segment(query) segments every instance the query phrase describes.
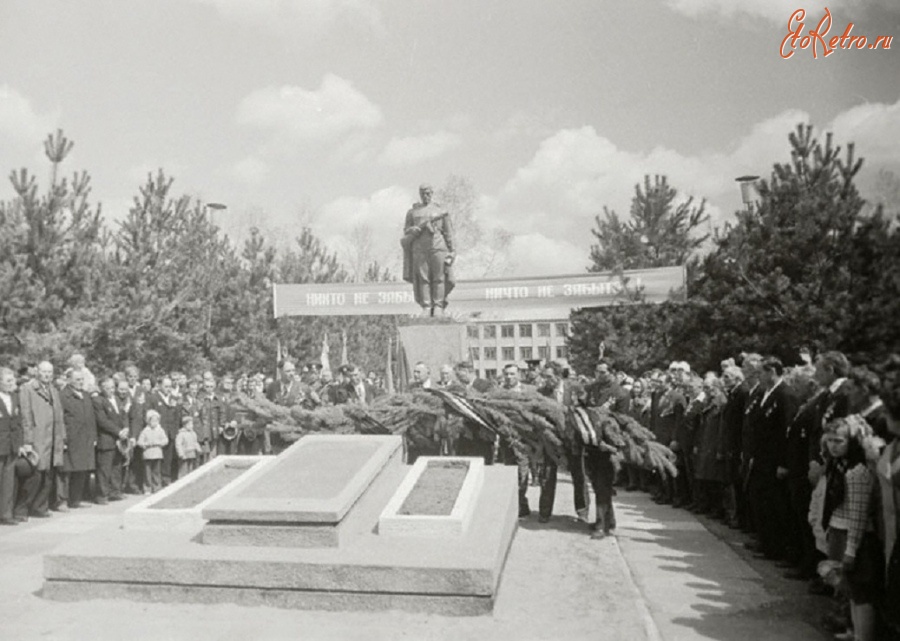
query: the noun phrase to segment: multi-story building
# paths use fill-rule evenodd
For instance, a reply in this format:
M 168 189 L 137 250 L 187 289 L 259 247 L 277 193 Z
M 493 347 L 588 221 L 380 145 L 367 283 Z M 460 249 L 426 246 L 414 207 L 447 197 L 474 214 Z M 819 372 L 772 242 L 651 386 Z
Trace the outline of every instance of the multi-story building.
M 479 376 L 489 378 L 499 376 L 505 364 L 514 363 L 524 368 L 529 361 L 555 361 L 568 366 L 567 340 L 569 333 L 568 309 L 535 309 L 531 310 L 510 310 L 504 314 L 492 313 L 490 318 L 471 318 L 467 324 L 467 345 L 470 358 Z

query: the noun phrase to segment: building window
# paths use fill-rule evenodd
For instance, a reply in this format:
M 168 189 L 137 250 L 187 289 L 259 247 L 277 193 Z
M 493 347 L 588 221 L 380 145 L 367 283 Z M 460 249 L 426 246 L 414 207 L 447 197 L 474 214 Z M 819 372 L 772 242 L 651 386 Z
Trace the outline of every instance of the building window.
M 483 335 L 485 339 L 492 339 L 496 338 L 496 329 L 497 329 L 496 325 L 485 325 Z
M 502 347 L 502 360 L 507 361 L 515 361 L 515 348 L 510 346 L 511 347 Z
M 496 378 L 497 369 L 489 368 L 485 370 L 485 378 L 489 380 Z
M 521 360 L 533 360 L 533 347 L 521 347 L 520 350 Z
M 568 333 L 568 323 L 556 323 L 556 335 L 560 337 L 565 337 Z
M 480 360 L 480 349 L 477 347 L 473 347 L 471 348 L 470 349 L 470 357 L 473 363 Z
M 550 346 L 538 346 L 538 357 L 543 360 L 550 360 Z M 548 328 L 549 331 L 549 325 Z
M 471 325 L 467 327 L 468 337 L 472 339 L 479 339 L 479 329 L 477 325 Z
M 501 338 L 514 338 L 514 325 L 501 325 Z
M 556 349 L 556 357 L 560 359 L 566 359 L 567 357 L 567 347 L 565 346 L 557 346 Z
M 484 360 L 497 360 L 497 347 L 484 347 Z
M 519 324 L 519 336 L 525 338 L 532 338 L 532 324 Z
M 537 325 L 538 337 L 550 337 L 551 333 L 551 325 L 548 323 L 541 323 Z

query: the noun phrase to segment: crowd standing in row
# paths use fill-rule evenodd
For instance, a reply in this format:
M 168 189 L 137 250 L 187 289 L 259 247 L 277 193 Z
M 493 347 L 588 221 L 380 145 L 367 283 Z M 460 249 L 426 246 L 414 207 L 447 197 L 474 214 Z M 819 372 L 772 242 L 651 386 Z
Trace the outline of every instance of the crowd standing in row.
M 258 396 L 286 406 L 301 405 L 312 407 L 327 403 L 368 402 L 383 392 L 375 375 L 364 381 L 358 367 L 343 367 L 336 381 L 328 372 L 319 376 L 306 369 L 301 378 L 293 363 L 284 363 L 279 381 L 260 374 L 216 377 L 209 371 L 194 377 L 175 371 L 154 381 L 143 376 L 135 363 L 124 363 L 122 371 L 99 379 L 86 367 L 83 356 L 75 354 L 62 375 L 56 378 L 53 363 L 43 362 L 18 372 L 0 366 L 0 525 L 14 525 L 32 518 L 47 518 L 53 512 L 122 500 L 124 494 L 145 494 L 155 492 L 219 454 L 259 454 L 272 450 L 265 428 L 241 413 L 238 396 Z
M 599 363 L 594 381 L 585 381 L 575 401 L 630 414 L 675 452 L 678 475 L 662 477 L 632 464 L 623 465 L 619 481 L 626 489 L 651 491 L 656 502 L 708 515 L 752 535 L 747 547 L 756 555 L 782 564 L 788 578 L 809 581 L 811 592 L 846 596 L 839 610 L 825 617 L 840 639 L 900 638 L 900 546 L 896 545 L 900 511 L 900 357 L 894 355 L 879 367 L 880 375 L 864 367 L 852 367 L 845 355 L 833 351 L 820 354 L 814 361 L 804 352 L 802 365 L 786 368 L 778 358 L 743 353 L 739 367 L 732 359 L 721 363 L 721 371 L 697 376 L 685 362 L 673 362 L 666 372 L 651 371 L 636 379 L 610 371 L 608 363 Z M 579 488 L 579 472 L 573 471 L 574 487 Z M 576 508 L 586 503 L 576 495 Z
M 673 362 L 667 371 L 651 371 L 633 379 L 601 360 L 591 380 L 556 364 L 525 371 L 510 363 L 499 382 L 479 378 L 469 363 L 441 367 L 436 381 L 422 362 L 413 369 L 411 387 L 486 392 L 498 386 L 512 393 L 538 392 L 569 408 L 602 407 L 632 416 L 675 453 L 677 475 L 661 475 L 631 461 L 618 470 L 619 483 L 630 490 L 650 490 L 656 502 L 708 515 L 754 536 L 748 547 L 757 555 L 792 566 L 787 577 L 809 580 L 811 591 L 830 592 L 822 576 L 837 585 L 837 594 L 848 596 L 849 616 L 830 616 L 833 626 L 853 626 L 843 638 L 874 639 L 877 629 L 896 634 L 900 612 L 900 477 L 900 357 L 892 356 L 878 375 L 863 367 L 853 369 L 844 354 L 826 351 L 814 360 L 804 353 L 804 365 L 787 368 L 776 358 L 749 354 L 721 363 L 721 371 L 697 376 L 686 362 Z M 277 379 L 257 375 L 189 377 L 176 371 L 151 382 L 130 362 L 119 373 L 97 380 L 76 354 L 62 378 L 55 380 L 53 365 L 45 362 L 17 377 L 11 370 L 0 367 L 0 523 L 7 525 L 77 507 L 120 499 L 123 493 L 154 492 L 218 454 L 258 454 L 274 450 L 266 429 L 239 411 L 238 395 L 259 396 L 284 406 L 316 407 L 346 403 L 368 404 L 386 392 L 378 377 L 351 366 L 342 367 L 335 379 L 330 372 L 283 362 Z M 549 457 L 527 459 L 476 422 L 464 420 L 453 438 L 434 428 L 434 447 L 406 442 L 408 463 L 425 454 L 453 454 L 484 457 L 485 462 L 519 466 L 519 518 L 532 514 L 526 494 L 530 482 L 539 485 L 538 521 L 545 523 L 552 517 L 559 464 Z M 579 440 L 566 451 L 565 462 L 573 481 L 575 514 L 587 523 L 591 488 L 597 509 L 591 535 L 601 539 L 616 528 L 613 506 L 616 450 L 600 436 L 594 441 Z

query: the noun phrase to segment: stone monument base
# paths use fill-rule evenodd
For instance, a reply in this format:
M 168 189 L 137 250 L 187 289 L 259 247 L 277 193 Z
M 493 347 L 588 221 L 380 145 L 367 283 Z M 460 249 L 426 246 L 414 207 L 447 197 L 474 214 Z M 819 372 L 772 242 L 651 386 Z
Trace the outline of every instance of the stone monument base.
M 320 515 L 336 515 L 342 527 L 337 547 L 315 547 L 208 544 L 201 528 L 164 531 L 108 527 L 68 541 L 44 558 L 44 597 L 57 600 L 108 598 L 169 602 L 230 603 L 309 609 L 338 610 L 376 610 L 399 609 L 451 615 L 471 615 L 491 612 L 500 583 L 501 575 L 517 524 L 517 467 L 487 466 L 468 528 L 459 536 L 443 538 L 378 534 L 378 519 L 411 468 L 396 463 L 396 450 L 384 459 L 376 475 L 344 515 L 333 511 L 333 501 L 315 497 L 325 511 L 310 511 L 311 499 L 303 499 L 303 484 L 295 486 L 296 504 L 277 489 L 278 504 L 269 505 L 263 517 L 286 513 L 294 505 L 311 520 Z M 254 479 L 244 479 L 230 498 L 227 492 L 207 509 L 219 518 L 240 504 L 242 499 L 268 490 L 266 475 L 279 476 L 301 452 L 305 442 L 313 443 L 317 437 L 310 436 L 288 449 Z M 303 528 L 310 523 L 278 522 L 243 523 L 243 528 Z M 348 445 L 355 439 L 394 439 L 399 450 L 399 437 L 346 436 Z M 351 478 L 346 484 L 351 495 L 360 492 Z M 342 496 L 343 488 L 335 488 L 334 497 Z

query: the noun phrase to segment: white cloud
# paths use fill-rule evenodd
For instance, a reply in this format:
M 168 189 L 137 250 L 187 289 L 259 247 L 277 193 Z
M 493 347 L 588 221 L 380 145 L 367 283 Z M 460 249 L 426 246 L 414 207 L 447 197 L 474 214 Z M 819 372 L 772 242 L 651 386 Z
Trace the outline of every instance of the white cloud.
M 538 233 L 514 235 L 508 250 L 504 255 L 509 263 L 500 266 L 501 271 L 511 276 L 567 275 L 584 273 L 589 262 L 583 247 L 565 240 Z
M 445 130 L 431 134 L 401 138 L 394 138 L 389 141 L 379 157 L 379 163 L 393 167 L 414 165 L 439 156 L 456 147 L 462 142 L 459 135 Z
M 806 13 L 803 21 L 806 26 L 804 33 L 814 28 L 825 15 L 826 7 L 831 11 L 834 30 L 840 25 L 839 33 L 850 22 L 858 22 L 869 7 L 877 4 L 886 9 L 896 10 L 896 0 L 807 0 L 793 4 L 780 0 L 754 0 L 750 2 L 743 0 L 666 0 L 666 4 L 674 10 L 694 18 L 711 14 L 717 14 L 728 19 L 732 19 L 739 15 L 760 18 L 770 22 L 784 25 L 786 34 L 789 19 L 796 10 L 802 8 Z
M 56 129 L 60 116 L 60 112 L 39 113 L 33 109 L 29 99 L 8 85 L 4 84 L 0 86 L 0 136 L 14 142 L 39 146 L 46 137 Z
M 836 141 L 841 143 L 856 142 L 855 152 L 857 157 L 864 156 L 867 164 L 891 166 L 896 170 L 900 164 L 900 151 L 897 146 L 900 139 L 900 99 L 892 105 L 886 105 L 882 103 L 870 103 L 854 107 L 836 117 L 828 130 L 834 132 Z
M 642 153 L 622 150 L 592 127 L 560 130 L 543 140 L 532 158 L 495 193 L 479 195 L 477 215 L 487 240 L 496 229 L 510 233 L 511 239 L 508 249 L 488 257 L 490 243 L 471 248 L 459 247 L 458 277 L 481 278 L 488 262 L 493 276 L 582 273 L 588 264 L 595 215 L 602 215 L 604 204 L 627 218 L 634 187 L 647 174 L 664 174 L 683 198 L 693 195 L 698 202 L 704 197 L 714 225 L 720 225 L 742 206 L 734 177 L 750 173 L 769 177 L 773 163 L 790 161 L 788 136 L 800 122 L 809 122 L 809 115 L 799 110 L 788 110 L 760 122 L 733 143 L 730 151 L 686 154 L 662 146 Z M 399 274 L 401 256 L 399 242 L 404 216 L 417 195 L 403 186 L 390 186 L 363 197 L 340 197 L 320 209 L 312 228 L 350 265 L 364 239 L 367 256 Z M 900 151 L 893 142 L 900 139 L 900 100 L 893 104 L 865 104 L 843 111 L 831 123 L 816 124 L 816 135 L 823 140 L 826 131 L 833 131 L 837 144 L 856 143 L 856 155 L 867 159 L 859 180 L 864 192 L 884 166 L 900 174 Z
M 773 163 L 788 161 L 790 152 L 788 136 L 800 122 L 809 122 L 809 115 L 799 110 L 788 110 L 757 124 L 727 152 L 712 152 L 689 155 L 662 146 L 641 154 L 622 150 L 592 127 L 561 130 L 544 140 L 531 160 L 517 171 L 495 197 L 484 201 L 490 204 L 490 214 L 485 220 L 516 235 L 511 257 L 524 250 L 530 262 L 538 253 L 558 251 L 547 245 L 547 240 L 564 243 L 572 264 L 586 265 L 595 215 L 602 215 L 604 205 L 615 210 L 622 217 L 627 217 L 635 184 L 643 181 L 644 174 L 664 174 L 682 197 L 694 196 L 696 202 L 706 197 L 712 225 L 722 225 L 742 205 L 734 177 L 746 174 L 770 175 Z M 837 144 L 856 143 L 856 157 L 866 157 L 866 162 L 858 182 L 864 195 L 881 167 L 900 172 L 900 151 L 894 142 L 900 138 L 900 105 L 899 101 L 893 104 L 868 104 L 855 107 L 840 114 L 830 123 L 814 123 L 816 135 L 824 141 L 825 132 L 833 131 Z
M 374 0 L 194 0 L 202 4 L 214 7 L 224 18 L 243 24 L 248 22 L 261 25 L 296 37 L 298 32 L 305 34 L 314 33 L 343 21 L 358 25 L 381 32 L 384 29 L 380 10 Z
M 270 87 L 257 90 L 245 97 L 238 106 L 237 119 L 239 123 L 286 134 L 298 140 L 331 140 L 352 131 L 375 128 L 382 124 L 383 118 L 381 110 L 348 81 L 333 74 L 327 74 L 318 89 L 310 90 L 295 86 Z
M 267 163 L 260 159 L 254 156 L 250 156 L 237 162 L 231 167 L 229 172 L 232 177 L 244 184 L 252 187 L 256 187 L 262 184 L 269 172 L 269 167 Z
M 360 250 L 360 236 L 365 236 L 369 261 L 375 260 L 399 275 L 401 258 L 399 241 L 401 237 L 406 213 L 417 199 L 410 190 L 399 186 L 390 186 L 379 190 L 367 197 L 344 197 L 336 199 L 322 207 L 312 228 L 322 236 L 327 245 L 337 253 L 341 259 L 351 263 Z

